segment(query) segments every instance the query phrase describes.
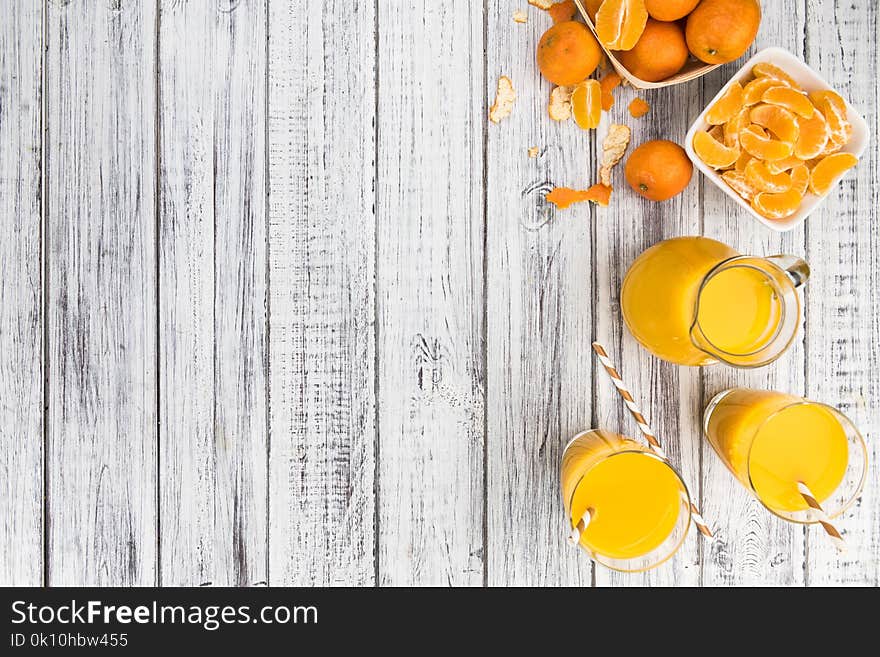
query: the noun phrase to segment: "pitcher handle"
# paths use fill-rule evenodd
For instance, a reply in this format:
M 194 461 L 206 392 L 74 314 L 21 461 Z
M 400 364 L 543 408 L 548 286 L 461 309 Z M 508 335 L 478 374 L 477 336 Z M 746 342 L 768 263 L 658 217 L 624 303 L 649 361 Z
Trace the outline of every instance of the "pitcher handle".
M 765 258 L 784 270 L 791 280 L 796 289 L 804 285 L 810 277 L 810 267 L 804 260 L 795 256 L 787 255 L 776 255 Z

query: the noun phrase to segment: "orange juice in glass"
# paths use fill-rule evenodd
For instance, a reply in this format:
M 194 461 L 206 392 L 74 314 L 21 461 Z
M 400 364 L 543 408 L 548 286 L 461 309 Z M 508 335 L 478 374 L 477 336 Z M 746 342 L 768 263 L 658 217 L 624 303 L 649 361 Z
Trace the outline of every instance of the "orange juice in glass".
M 803 260 L 792 256 L 743 256 L 723 243 L 703 237 L 681 237 L 663 241 L 646 250 L 633 263 L 625 276 L 621 292 L 622 314 L 627 327 L 639 343 L 660 358 L 680 365 L 699 366 L 722 362 L 739 367 L 758 367 L 773 361 L 787 349 L 796 335 L 801 315 L 801 307 L 797 289 L 809 278 L 809 268 Z
M 681 545 L 690 525 L 690 500 L 688 491 L 680 476 L 669 463 L 653 454 L 648 447 L 626 437 L 600 429 L 582 432 L 574 437 L 564 449 L 561 470 L 561 485 L 567 523 L 573 529 L 589 511 L 589 523 L 579 537 L 579 544 L 594 560 L 613 569 L 623 571 L 643 571 L 659 565 L 671 557 Z
M 717 454 L 737 479 L 771 512 L 792 522 L 809 523 L 817 521 L 798 489 L 798 482 L 806 485 L 830 517 L 838 516 L 857 499 L 862 490 L 867 472 L 867 450 L 861 435 L 847 417 L 832 407 L 779 392 L 737 388 L 721 392 L 711 400 L 704 413 L 704 433 Z

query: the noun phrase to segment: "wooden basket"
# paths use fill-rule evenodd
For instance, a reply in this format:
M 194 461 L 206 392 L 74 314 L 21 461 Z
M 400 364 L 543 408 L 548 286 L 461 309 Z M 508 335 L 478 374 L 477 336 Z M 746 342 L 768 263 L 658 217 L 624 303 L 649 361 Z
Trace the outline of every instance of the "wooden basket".
M 607 48 L 603 45 L 599 39 L 594 26 L 581 0 L 573 0 L 587 25 L 597 39 L 606 56 L 617 72 L 635 88 L 644 89 L 660 88 L 675 85 L 699 78 L 720 66 L 707 64 L 691 56 L 683 68 L 677 74 L 659 82 L 651 82 L 643 80 L 631 74 Z

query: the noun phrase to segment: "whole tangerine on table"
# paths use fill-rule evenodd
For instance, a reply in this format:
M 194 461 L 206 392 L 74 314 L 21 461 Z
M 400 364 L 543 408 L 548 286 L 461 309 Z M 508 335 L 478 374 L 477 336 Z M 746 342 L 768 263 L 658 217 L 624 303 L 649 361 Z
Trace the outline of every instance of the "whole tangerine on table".
M 700 0 L 645 0 L 645 4 L 649 15 L 653 18 L 660 21 L 676 21 L 686 16 L 699 4 Z
M 620 62 L 635 76 L 648 82 L 658 82 L 678 73 L 688 60 L 689 52 L 683 30 L 677 23 L 648 19 L 643 33 L 633 48 L 627 51 L 619 51 L 615 53 Z
M 703 62 L 710 64 L 723 64 L 734 60 L 743 55 L 757 36 L 761 20 L 761 9 L 758 0 L 704 0 L 688 15 L 686 26 L 686 40 L 691 53 Z
M 592 74 L 598 65 L 602 54 L 601 48 L 593 35 L 584 24 L 574 21 L 566 21 L 554 25 L 544 33 L 539 42 L 536 55 L 539 68 L 543 76 L 552 83 L 561 86 L 575 85 L 583 81 Z
M 654 140 L 643 144 L 633 151 L 626 162 L 625 175 L 627 182 L 636 193 L 652 201 L 665 201 L 683 191 L 691 181 L 693 166 L 683 148 L 676 143 L 666 140 Z

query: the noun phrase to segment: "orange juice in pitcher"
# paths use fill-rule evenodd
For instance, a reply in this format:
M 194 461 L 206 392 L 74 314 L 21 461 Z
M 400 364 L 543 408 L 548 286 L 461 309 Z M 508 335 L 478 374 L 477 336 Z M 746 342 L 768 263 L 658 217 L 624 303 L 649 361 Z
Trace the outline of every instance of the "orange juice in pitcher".
M 809 269 L 803 260 L 790 256 L 773 256 L 765 258 L 741 255 L 723 243 L 703 237 L 682 237 L 663 241 L 648 249 L 637 258 L 626 274 L 621 291 L 621 303 L 624 320 L 632 335 L 647 349 L 662 359 L 681 365 L 699 366 L 722 362 L 741 367 L 755 367 L 767 364 L 780 356 L 794 339 L 800 322 L 801 308 L 797 290 L 809 277 Z

